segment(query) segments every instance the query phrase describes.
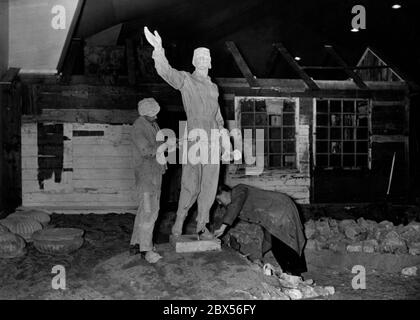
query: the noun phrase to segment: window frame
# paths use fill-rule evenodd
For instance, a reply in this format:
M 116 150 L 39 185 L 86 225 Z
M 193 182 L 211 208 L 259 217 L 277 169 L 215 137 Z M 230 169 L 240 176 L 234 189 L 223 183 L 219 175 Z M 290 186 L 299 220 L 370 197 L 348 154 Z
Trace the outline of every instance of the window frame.
M 299 123 L 300 101 L 299 97 L 275 96 L 235 96 L 234 101 L 235 118 L 236 128 L 240 130 L 242 137 L 242 125 L 241 121 L 242 115 L 240 100 L 247 100 L 293 100 L 295 104 L 294 117 L 294 136 L 293 140 L 295 145 L 294 146 L 293 154 L 295 157 L 294 165 L 290 167 L 268 166 L 270 154 L 277 154 L 281 156 L 286 154 L 282 152 L 280 153 L 270 153 L 264 144 L 264 172 L 269 171 L 294 172 L 299 172 L 300 168 L 299 163 Z M 266 112 L 267 116 L 267 125 L 263 126 L 257 126 L 254 119 L 253 128 L 264 127 L 265 130 L 272 128 L 278 128 L 274 126 L 271 126 L 269 122 L 270 116 L 268 112 Z M 281 139 L 273 139 L 273 141 L 281 141 L 282 145 L 284 142 L 283 133 L 283 129 Z M 248 165 L 244 161 L 238 168 L 246 168 Z M 267 146 L 271 140 L 270 138 L 264 140 Z M 259 113 L 254 110 L 253 113 Z M 283 116 L 283 109 L 282 111 L 282 118 Z M 283 125 L 279 127 L 283 128 Z M 242 138 L 242 144 L 243 142 L 243 136 Z M 288 154 L 292 153 L 285 153 Z
M 313 114 L 312 137 L 312 145 L 313 167 L 314 169 L 329 170 L 362 170 L 366 169 L 371 170 L 372 164 L 372 100 L 367 98 L 352 98 L 346 97 L 340 98 L 336 97 L 332 98 L 324 97 L 313 98 Z M 351 167 L 345 166 L 317 166 L 317 159 L 317 111 L 318 107 L 317 100 L 334 101 L 352 101 L 356 104 L 357 101 L 362 101 L 367 102 L 367 139 L 360 139 L 360 141 L 367 141 L 367 153 L 362 153 L 367 155 L 367 166 L 355 166 Z M 343 126 L 342 122 L 339 127 L 341 130 L 341 139 L 335 139 L 345 143 Z M 328 130 L 328 139 L 320 139 L 330 143 L 334 141 L 330 136 L 330 130 Z M 342 103 L 342 108 L 340 114 L 342 115 L 341 122 L 345 118 L 342 116 L 350 112 L 344 112 Z M 328 126 L 323 126 L 329 129 L 332 127 L 330 123 L 330 117 L 328 117 Z M 358 153 L 356 147 L 353 152 L 348 154 L 352 154 L 356 157 Z M 343 156 L 344 152 L 341 152 L 341 164 L 343 164 Z M 356 138 L 352 140 L 357 144 L 357 130 L 356 133 Z M 348 126 L 354 129 L 357 129 L 357 126 Z M 327 152 L 328 158 L 331 153 Z M 330 115 L 330 108 L 327 114 Z M 355 116 L 356 112 L 354 112 Z

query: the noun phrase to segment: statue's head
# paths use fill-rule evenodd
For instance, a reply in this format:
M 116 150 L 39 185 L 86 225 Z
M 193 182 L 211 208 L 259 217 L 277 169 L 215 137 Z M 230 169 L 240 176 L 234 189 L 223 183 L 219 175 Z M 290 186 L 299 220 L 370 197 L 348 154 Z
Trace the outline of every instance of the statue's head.
M 194 53 L 192 63 L 195 68 L 200 69 L 211 69 L 211 61 L 210 50 L 207 48 L 203 47 L 199 47 L 194 50 Z

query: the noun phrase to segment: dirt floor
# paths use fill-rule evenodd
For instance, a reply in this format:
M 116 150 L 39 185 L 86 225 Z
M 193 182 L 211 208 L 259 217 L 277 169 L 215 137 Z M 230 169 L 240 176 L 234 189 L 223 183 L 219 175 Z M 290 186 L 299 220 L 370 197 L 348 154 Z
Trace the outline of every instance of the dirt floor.
M 127 252 L 134 216 L 130 214 L 120 215 L 113 214 L 103 215 L 92 215 L 52 215 L 51 225 L 58 227 L 78 227 L 85 230 L 85 242 L 82 248 L 72 254 L 60 256 L 51 256 L 40 253 L 29 243 L 27 255 L 19 258 L 0 260 L 0 299 L 276 299 L 275 295 L 269 293 L 267 288 L 277 287 L 277 283 L 274 278 L 263 274 L 260 268 L 232 249 L 225 247 L 219 252 L 177 254 L 167 242 L 167 235 L 161 235 L 157 240 L 157 249 L 165 258 L 155 265 L 150 265 L 137 256 L 131 257 Z M 420 299 L 420 282 L 418 277 L 405 277 L 397 273 L 382 274 L 371 272 L 366 275 L 366 290 L 353 290 L 351 284 L 354 275 L 350 270 L 339 270 L 315 267 L 308 264 L 309 273 L 304 274 L 304 279 L 313 279 L 318 285 L 335 287 L 336 293 L 332 296 L 318 299 Z M 51 272 L 54 265 L 64 265 L 66 272 L 66 291 L 52 289 L 51 282 L 54 276 Z M 267 257 L 267 261 L 274 263 L 273 257 Z

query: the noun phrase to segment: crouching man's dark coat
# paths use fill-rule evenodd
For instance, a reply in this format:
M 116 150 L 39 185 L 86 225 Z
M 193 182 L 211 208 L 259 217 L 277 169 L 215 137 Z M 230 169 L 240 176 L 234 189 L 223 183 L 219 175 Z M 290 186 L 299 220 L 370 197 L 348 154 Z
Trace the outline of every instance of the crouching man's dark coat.
M 290 197 L 282 193 L 271 191 L 262 190 L 248 185 L 240 184 L 232 188 L 231 202 L 228 206 L 222 222 L 228 225 L 232 225 L 236 218 L 261 225 L 267 231 L 290 247 L 301 256 L 305 242 L 305 238 L 303 228 L 296 205 Z

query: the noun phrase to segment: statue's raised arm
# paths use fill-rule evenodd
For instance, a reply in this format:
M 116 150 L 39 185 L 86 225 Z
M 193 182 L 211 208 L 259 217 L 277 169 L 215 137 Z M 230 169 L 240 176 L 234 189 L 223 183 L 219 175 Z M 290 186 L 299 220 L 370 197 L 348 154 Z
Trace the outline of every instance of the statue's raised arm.
M 154 34 L 150 32 L 148 28 L 145 25 L 144 29 L 144 33 L 147 40 L 154 48 L 152 56 L 155 62 L 155 67 L 158 74 L 169 84 L 173 87 L 178 90 L 183 86 L 185 78 L 185 74 L 182 72 L 175 69 L 170 66 L 165 56 L 164 50 L 162 46 L 162 40 L 158 32 L 155 29 Z

